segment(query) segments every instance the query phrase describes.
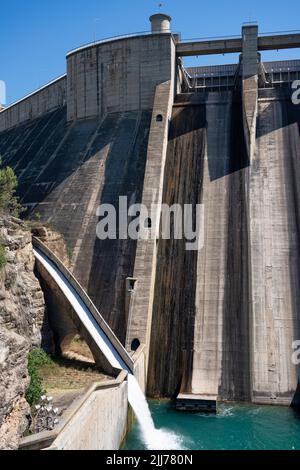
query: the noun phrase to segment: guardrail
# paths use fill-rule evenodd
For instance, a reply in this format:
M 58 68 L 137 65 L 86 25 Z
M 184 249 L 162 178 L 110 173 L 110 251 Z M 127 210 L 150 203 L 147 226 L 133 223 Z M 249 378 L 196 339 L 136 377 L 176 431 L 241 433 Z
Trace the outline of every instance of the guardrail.
M 118 35 L 98 40 L 84 44 L 68 52 L 66 56 L 68 57 L 85 49 L 91 47 L 115 41 L 122 40 L 143 36 L 165 35 L 168 34 L 174 36 L 180 36 L 180 33 L 173 32 L 169 31 L 162 32 L 142 31 L 144 32 L 127 33 L 129 34 Z
M 134 372 L 134 362 L 119 340 L 106 322 L 101 314 L 83 288 L 72 274 L 59 259 L 41 240 L 36 237 L 33 237 L 32 241 L 34 248 L 41 251 L 59 270 L 69 282 L 91 313 L 93 317 L 127 366 L 132 373 Z
M 242 35 L 240 34 L 238 35 L 230 35 L 205 37 L 191 38 L 184 38 L 180 40 L 179 44 L 182 43 L 200 41 L 206 42 L 207 41 L 223 40 L 236 39 L 242 39 Z M 300 30 L 292 30 L 288 31 L 266 32 L 258 33 L 258 37 L 287 35 L 290 34 L 300 34 Z M 248 23 L 244 23 L 244 25 L 255 25 L 258 23 L 252 22 Z
M 283 31 L 271 32 L 259 33 L 258 37 L 271 36 L 289 35 L 290 34 L 300 34 L 300 30 L 292 30 L 288 31 Z
M 208 37 L 188 38 L 184 38 L 180 40 L 179 44 L 184 43 L 203 41 L 203 42 L 219 40 L 239 39 L 241 39 L 241 34 L 239 35 L 220 36 Z

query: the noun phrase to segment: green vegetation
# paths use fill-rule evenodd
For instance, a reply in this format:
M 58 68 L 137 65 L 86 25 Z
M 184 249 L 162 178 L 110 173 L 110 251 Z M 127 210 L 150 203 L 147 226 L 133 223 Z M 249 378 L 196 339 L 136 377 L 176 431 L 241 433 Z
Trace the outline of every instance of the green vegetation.
M 52 359 L 41 349 L 36 349 L 32 350 L 29 354 L 28 359 L 28 371 L 30 378 L 30 385 L 27 391 L 26 395 L 26 399 L 31 406 L 39 404 L 41 397 L 45 392 L 42 385 L 42 380 L 39 373 L 39 369 L 44 366 L 52 364 Z
M 34 215 L 35 220 L 38 222 L 40 222 L 41 218 L 41 213 L 39 212 L 35 212 Z
M 18 184 L 17 178 L 12 168 L 8 167 L 2 167 L 2 160 L 0 156 L 0 214 L 9 214 L 15 217 L 19 217 L 19 216 L 23 210 L 21 205 L 18 199 L 15 195 Z
M 1 269 L 5 266 L 7 261 L 6 258 L 5 246 L 1 244 L 0 245 L 0 269 Z

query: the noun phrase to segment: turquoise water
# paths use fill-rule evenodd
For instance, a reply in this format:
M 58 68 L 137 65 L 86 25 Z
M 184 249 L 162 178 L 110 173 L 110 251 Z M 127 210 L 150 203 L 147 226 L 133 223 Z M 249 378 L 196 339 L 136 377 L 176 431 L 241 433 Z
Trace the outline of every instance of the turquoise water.
M 225 404 L 219 405 L 218 415 L 184 413 L 176 411 L 169 402 L 150 401 L 149 403 L 156 428 L 168 430 L 180 437 L 181 448 L 189 450 L 300 450 L 300 413 L 287 407 L 258 406 L 234 404 Z M 125 450 L 145 450 L 139 426 L 136 424 L 130 434 L 124 447 Z

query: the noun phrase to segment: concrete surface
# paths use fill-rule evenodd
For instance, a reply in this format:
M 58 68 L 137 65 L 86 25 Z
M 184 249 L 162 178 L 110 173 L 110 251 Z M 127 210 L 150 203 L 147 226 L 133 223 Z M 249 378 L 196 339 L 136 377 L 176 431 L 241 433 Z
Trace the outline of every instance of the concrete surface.
M 158 235 L 160 215 L 159 207 L 162 201 L 162 197 L 166 157 L 169 127 L 169 123 L 173 101 L 173 83 L 170 81 L 158 86 L 156 91 L 149 137 L 147 155 L 147 163 L 145 172 L 142 202 L 147 208 L 152 218 L 152 224 L 151 231 L 156 228 L 156 232 Z M 157 246 L 156 239 L 150 238 L 148 240 L 138 239 L 133 276 L 137 280 L 129 314 L 127 330 L 126 346 L 127 350 L 131 351 L 131 344 L 134 339 L 138 339 L 141 344 L 146 344 L 146 358 L 148 359 L 151 329 L 153 301 L 156 267 Z M 151 205 L 156 203 L 157 207 L 156 213 L 151 213 Z M 162 116 L 162 121 L 157 121 L 157 115 Z
M 152 109 L 153 105 L 156 86 L 166 81 L 171 80 L 175 72 L 175 44 L 173 36 L 169 33 L 164 33 L 114 40 L 102 44 L 89 46 L 77 52 L 72 53 L 67 56 L 67 87 L 68 121 L 99 116 L 103 116 L 108 113 L 118 112 L 147 110 Z
M 96 235 L 96 229 L 99 219 L 96 214 L 98 206 L 103 203 L 111 203 L 118 209 L 120 195 L 128 197 L 128 203 L 141 202 L 151 116 L 151 111 L 108 114 L 103 120 L 94 120 L 80 121 L 70 126 L 66 124 L 66 111 L 64 107 L 3 134 L 0 139 L 0 151 L 5 163 L 14 167 L 19 180 L 18 193 L 22 201 L 28 208 L 28 216 L 34 218 L 36 214 L 43 221 L 47 222 L 63 235 L 66 241 L 71 259 L 72 272 L 90 296 L 118 337 L 124 344 L 126 333 L 125 290 L 126 278 L 133 276 L 136 245 L 135 240 L 99 240 Z
M 106 389 L 95 390 L 85 401 L 78 411 L 71 419 L 64 429 L 59 434 L 52 445 L 57 450 L 118 450 L 120 447 L 127 433 L 127 419 L 128 407 L 127 382 L 123 382 L 122 384 Z
M 291 355 L 293 341 L 300 337 L 299 300 L 300 265 L 299 252 L 299 170 L 300 140 L 299 136 L 300 118 L 299 106 L 294 106 L 291 102 L 288 93 L 273 90 L 274 92 L 260 93 L 258 120 L 258 130 L 255 154 L 250 170 L 249 194 L 250 202 L 250 226 L 252 297 L 251 340 L 252 387 L 252 401 L 259 403 L 269 403 L 290 404 L 297 387 L 299 368 L 292 364 Z
M 47 431 L 21 439 L 19 450 L 25 450 L 115 450 L 119 449 L 127 432 L 128 407 L 126 374 L 122 372 L 116 380 L 110 380 L 106 382 L 95 383 L 66 410 L 61 421 L 53 431 Z
M 57 82 L 0 114 L 0 151 L 5 163 L 14 167 L 20 182 L 18 192 L 30 215 L 38 214 L 42 221 L 49 222 L 64 235 L 70 249 L 72 270 L 119 339 L 130 352 L 133 339 L 145 346 L 146 367 L 148 371 L 148 391 L 151 395 L 172 396 L 182 393 L 217 395 L 222 399 L 250 400 L 266 403 L 290 403 L 297 388 L 299 370 L 291 362 L 291 341 L 299 338 L 298 294 L 299 288 L 299 216 L 298 205 L 299 107 L 291 105 L 288 82 L 299 72 L 298 62 L 275 63 L 268 72 L 277 88 L 259 89 L 258 72 L 264 65 L 259 63 L 258 51 L 299 46 L 299 34 L 259 36 L 257 25 L 243 27 L 242 37 L 182 43 L 168 33 L 117 39 L 81 48 L 68 55 L 67 89 L 66 102 L 56 90 Z M 127 195 L 131 202 L 203 203 L 205 208 L 205 246 L 200 253 L 187 253 L 179 240 L 161 241 L 97 240 L 96 235 L 96 209 L 100 203 L 112 203 L 118 208 L 119 195 Z M 243 52 L 241 66 L 231 70 L 235 79 L 225 91 L 212 92 L 207 88 L 196 94 L 180 94 L 183 72 L 176 56 L 208 54 L 218 52 Z M 129 299 L 126 285 L 130 277 L 137 281 Z M 214 67 L 206 73 L 216 73 Z
M 229 38 L 219 39 L 186 41 L 181 43 L 179 42 L 176 47 L 176 55 L 181 56 L 210 55 L 242 52 L 243 48 L 243 42 L 242 38 L 233 37 Z M 258 38 L 258 51 L 274 50 L 296 48 L 300 47 L 300 33 L 289 33 L 291 34 L 286 34 L 270 36 L 262 36 Z
M 34 252 L 37 263 L 37 270 L 45 293 L 45 297 L 48 308 L 49 321 L 55 336 L 55 344 L 60 347 L 61 352 L 67 351 L 74 336 L 79 333 L 83 339 L 85 339 L 93 354 L 96 362 L 103 371 L 110 374 L 115 374 L 121 367 L 133 372 L 133 361 L 102 317 L 100 313 L 80 285 L 68 270 L 63 265 L 57 257 L 39 240 L 35 238 L 33 240 Z M 78 307 L 83 307 L 82 316 Z M 109 350 L 107 347 L 108 341 L 110 344 Z M 57 272 L 59 275 L 54 277 Z
M 66 74 L 50 83 L 10 106 L 6 107 L 0 114 L 0 132 L 19 125 L 24 122 L 37 118 L 42 115 L 57 108 L 62 107 L 66 104 Z

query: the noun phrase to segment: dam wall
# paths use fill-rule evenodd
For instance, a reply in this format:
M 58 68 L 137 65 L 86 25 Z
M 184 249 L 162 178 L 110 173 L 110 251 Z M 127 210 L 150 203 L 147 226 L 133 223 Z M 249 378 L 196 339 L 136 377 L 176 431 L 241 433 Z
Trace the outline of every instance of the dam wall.
M 4 117 L 12 114 L 14 105 L 1 113 L 0 153 L 5 164 L 13 167 L 19 179 L 18 195 L 27 209 L 26 215 L 51 225 L 64 236 L 69 250 L 71 270 L 129 353 L 143 348 L 137 375 L 148 378 L 147 390 L 151 396 L 174 396 L 178 393 L 266 403 L 290 403 L 297 387 L 298 371 L 292 360 L 292 342 L 299 339 L 298 291 L 299 287 L 299 219 L 298 206 L 299 108 L 291 103 L 291 82 L 300 77 L 299 61 L 286 61 L 264 64 L 259 51 L 299 45 L 300 34 L 259 36 L 257 25 L 244 25 L 241 37 L 201 41 L 184 41 L 167 30 L 157 31 L 156 17 L 153 32 L 97 42 L 72 51 L 67 55 L 67 77 L 61 79 L 61 86 L 66 86 L 66 101 L 52 100 L 39 112 L 16 114 L 20 118 L 4 123 Z M 163 240 L 160 235 L 160 209 L 162 204 L 202 204 L 204 215 L 204 247 L 196 252 L 186 250 L 186 240 Z M 120 206 L 119 196 L 126 196 L 129 205 L 143 202 L 148 210 L 154 202 L 159 206 L 150 221 L 142 221 L 141 231 L 150 237 L 133 240 L 126 237 L 118 223 L 114 239 L 101 239 L 96 235 L 101 215 L 96 211 L 101 204 L 112 205 L 116 210 L 116 220 Z M 239 64 L 233 65 L 184 69 L 183 55 L 241 52 Z
M 245 194 L 244 184 L 247 162 L 242 121 L 242 99 L 231 92 L 179 95 L 174 105 L 170 131 L 165 176 L 163 201 L 170 205 L 177 203 L 204 204 L 204 246 L 200 252 L 186 251 L 185 240 L 159 240 L 153 322 L 150 353 L 152 360 L 149 367 L 148 388 L 150 395 L 171 395 L 181 392 L 244 398 L 249 396 L 249 353 L 247 336 L 248 332 L 247 245 Z M 173 374 L 165 374 L 169 367 Z
M 119 338 L 124 344 L 126 333 L 126 311 L 125 306 L 126 278 L 133 275 L 136 245 L 136 241 L 129 239 L 101 240 L 97 238 L 96 230 L 98 222 L 97 209 L 100 204 L 112 204 L 118 211 L 119 203 L 119 196 L 128 196 L 128 203 L 141 202 L 151 116 L 151 112 L 147 111 L 108 114 L 104 119 L 82 120 L 67 126 L 66 109 L 62 108 L 52 112 L 40 118 L 1 134 L 0 149 L 5 164 L 13 166 L 19 179 L 18 193 L 22 202 L 28 209 L 28 216 L 40 219 L 55 227 L 65 238 L 71 259 L 71 270 L 92 299 Z
M 243 91 L 238 89 L 232 92 L 212 93 L 177 96 L 173 109 L 166 165 L 163 201 L 171 205 L 176 202 L 196 202 L 204 204 L 204 245 L 199 253 L 186 252 L 182 240 L 159 240 L 155 295 L 154 300 L 148 381 L 148 393 L 152 396 L 176 396 L 179 392 L 196 396 L 212 396 L 227 400 L 250 400 L 254 403 L 287 405 L 294 401 L 299 377 L 299 367 L 292 363 L 292 346 L 300 334 L 298 297 L 299 283 L 299 192 L 297 175 L 299 171 L 300 119 L 299 108 L 291 103 L 290 89 L 259 90 L 257 130 L 251 165 L 243 125 Z
M 151 396 L 172 394 L 179 390 L 181 377 L 183 373 L 184 359 L 189 360 L 193 349 L 194 292 L 195 252 L 185 252 L 185 240 L 170 240 L 159 240 L 157 250 L 156 280 L 153 310 L 152 328 L 148 382 L 148 392 Z M 205 113 L 201 107 L 182 107 L 173 107 L 169 136 L 164 178 L 164 188 L 162 202 L 166 204 L 199 202 L 200 194 L 202 175 L 203 153 L 205 148 L 206 124 Z M 172 373 L 167 372 L 172 368 Z
M 68 54 L 67 59 L 67 83 L 68 121 L 79 119 L 85 119 L 114 112 L 139 111 L 152 109 L 154 100 L 156 86 L 171 79 L 175 91 L 175 43 L 172 34 L 168 33 L 162 34 L 153 34 L 105 41 L 78 49 Z
M 291 102 L 289 88 L 280 90 L 261 90 L 259 94 L 258 107 L 258 116 L 256 148 L 253 163 L 250 168 L 250 193 L 251 209 L 250 218 L 251 222 L 250 235 L 251 239 L 252 305 L 253 310 L 251 326 L 252 400 L 257 403 L 271 402 L 289 404 L 297 385 L 299 370 L 291 361 L 292 343 L 300 337 L 299 298 L 300 267 L 299 258 L 299 201 L 300 109 Z
M 66 104 L 67 95 L 66 94 L 66 74 L 65 76 L 60 77 L 17 102 L 6 108 L 0 112 L 0 132 L 19 125 L 25 122 L 39 117 L 57 108 L 62 107 Z
M 176 91 L 175 78 L 175 64 L 176 60 L 175 45 L 175 37 L 169 32 L 162 32 L 156 31 L 151 34 L 138 35 L 102 41 L 81 47 L 69 53 L 66 58 L 67 73 L 4 109 L 0 113 L 0 132 L 4 131 L 41 116 L 55 109 L 67 105 L 67 120 L 71 122 L 81 119 L 99 118 L 111 113 L 118 112 L 152 110 L 156 86 L 161 83 L 171 80 L 173 97 Z
M 35 217 L 51 225 L 64 236 L 70 253 L 71 270 L 92 299 L 124 345 L 129 312 L 127 304 L 127 279 L 134 276 L 137 240 L 119 239 L 119 226 L 114 240 L 98 239 L 96 232 L 98 223 L 97 208 L 102 204 L 111 204 L 119 211 L 119 196 L 128 197 L 128 205 L 141 202 L 143 195 L 146 164 L 152 144 L 158 146 L 163 139 L 155 144 L 153 139 L 148 150 L 150 127 L 152 120 L 167 133 L 169 119 L 168 110 L 173 102 L 176 86 L 175 82 L 176 58 L 174 37 L 168 30 L 159 31 L 156 24 L 154 33 L 113 39 L 84 46 L 69 53 L 67 57 L 67 76 L 52 87 L 66 86 L 63 105 L 54 108 L 51 99 L 48 107 L 28 115 L 20 115 L 17 128 L 11 129 L 5 122 L 0 141 L 0 149 L 4 163 L 13 166 L 19 181 L 18 194 L 27 211 L 26 216 Z M 168 105 L 158 103 L 154 116 L 153 109 L 156 87 L 168 83 Z M 31 105 L 31 96 L 23 100 L 29 110 Z M 155 122 L 158 114 L 163 116 L 163 123 Z M 158 173 L 154 172 L 150 182 L 154 181 Z M 50 91 L 46 88 L 40 92 L 45 94 Z M 18 103 L 10 108 L 19 109 Z M 8 108 L 3 115 L 10 115 Z

